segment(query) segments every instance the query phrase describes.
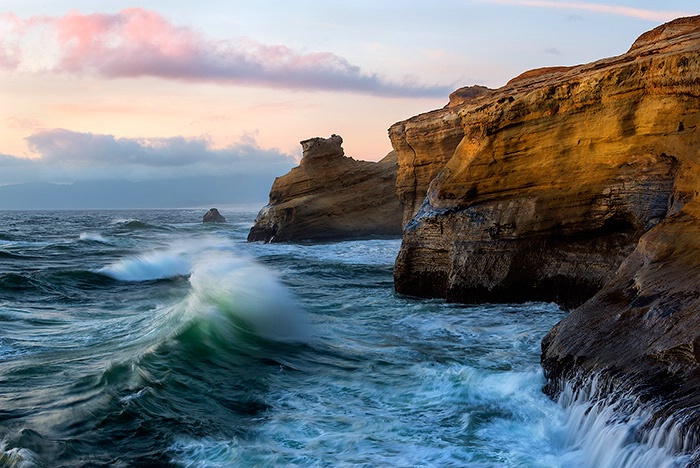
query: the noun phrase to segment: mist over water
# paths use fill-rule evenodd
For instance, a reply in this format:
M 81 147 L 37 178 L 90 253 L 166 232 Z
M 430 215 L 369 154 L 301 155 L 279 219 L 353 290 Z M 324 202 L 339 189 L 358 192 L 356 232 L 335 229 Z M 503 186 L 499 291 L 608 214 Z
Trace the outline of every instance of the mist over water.
M 401 241 L 385 240 L 315 244 L 249 245 L 244 239 L 256 213 L 226 213 L 227 225 L 203 225 L 198 210 L 125 212 L 4 212 L 0 245 L 0 466 L 197 466 L 468 466 L 472 467 L 683 466 L 686 462 L 665 439 L 645 440 L 635 433 L 646 413 L 611 402 L 591 403 L 591 394 L 565 393 L 561 405 L 541 393 L 544 380 L 539 364 L 540 339 L 565 314 L 552 304 L 469 306 L 395 296 L 391 269 Z

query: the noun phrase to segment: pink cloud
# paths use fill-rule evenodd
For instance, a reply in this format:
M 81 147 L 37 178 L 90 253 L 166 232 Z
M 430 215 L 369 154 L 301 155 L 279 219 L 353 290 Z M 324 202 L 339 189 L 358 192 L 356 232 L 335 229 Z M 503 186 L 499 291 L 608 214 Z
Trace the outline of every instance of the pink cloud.
M 10 32 L 10 39 L 0 39 L 0 67 L 8 69 L 19 68 L 30 61 L 29 56 L 43 53 L 32 48 L 25 39 L 33 34 L 48 34 L 47 42 L 54 38 L 54 56 L 42 57 L 37 62 L 51 62 L 43 71 L 95 75 L 110 79 L 119 78 L 136 78 L 146 76 L 195 82 L 214 82 L 222 84 L 260 86 L 315 90 L 338 90 L 383 95 L 411 97 L 446 95 L 453 86 L 427 86 L 389 81 L 375 74 L 366 73 L 342 57 L 329 52 L 301 53 L 283 45 L 267 45 L 248 39 L 214 41 L 207 38 L 190 28 L 173 24 L 156 12 L 137 8 L 129 8 L 114 14 L 84 14 L 73 12 L 61 17 L 37 17 L 21 20 L 12 15 L 0 16 L 0 21 Z
M 533 7 L 585 11 L 596 13 L 630 17 L 656 22 L 667 22 L 679 17 L 688 16 L 693 13 L 681 11 L 655 10 L 615 5 L 607 5 L 598 3 L 554 1 L 550 0 L 489 0 L 493 3 L 527 6 Z
M 15 15 L 8 13 L 0 13 L 0 68 L 7 69 L 13 69 L 17 68 L 20 62 L 20 52 L 19 45 L 15 42 L 8 39 L 19 32 L 22 22 Z

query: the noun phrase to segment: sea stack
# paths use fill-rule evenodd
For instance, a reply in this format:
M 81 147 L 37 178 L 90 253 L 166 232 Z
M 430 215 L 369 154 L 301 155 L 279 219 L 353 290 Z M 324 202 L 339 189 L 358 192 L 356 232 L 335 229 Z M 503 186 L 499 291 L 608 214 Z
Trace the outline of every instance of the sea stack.
M 326 241 L 378 237 L 401 236 L 402 207 L 396 195 L 395 186 L 397 167 L 396 153 L 392 152 L 378 162 L 359 161 L 344 155 L 340 135 L 333 135 L 328 138 L 312 138 L 301 142 L 303 155 L 299 166 L 275 180 L 270 191 L 269 202 L 259 213 L 248 236 L 248 241 L 279 242 L 312 241 Z
M 212 208 L 206 212 L 203 218 L 203 223 L 225 223 L 226 219 L 220 214 L 217 208 Z
M 626 388 L 645 399 L 659 400 L 659 414 L 698 406 L 700 397 L 700 147 L 700 16 L 672 21 L 641 36 L 625 54 L 579 66 L 541 69 L 524 73 L 499 89 L 465 89 L 456 94 L 447 107 L 394 124 L 389 132 L 399 163 L 397 189 L 405 208 L 403 242 L 395 267 L 395 287 L 399 293 L 473 303 L 492 302 L 554 301 L 573 311 L 544 338 L 542 360 L 552 396 L 564 385 L 598 378 L 600 394 Z M 685 430 L 699 441 L 700 414 L 691 410 L 683 421 Z

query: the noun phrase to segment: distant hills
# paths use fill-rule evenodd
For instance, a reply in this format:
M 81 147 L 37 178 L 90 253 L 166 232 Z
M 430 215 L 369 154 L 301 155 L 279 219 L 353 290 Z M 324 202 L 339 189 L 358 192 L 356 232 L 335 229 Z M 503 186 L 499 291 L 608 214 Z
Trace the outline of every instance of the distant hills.
M 175 179 L 134 182 L 118 180 L 81 181 L 70 184 L 59 184 L 42 182 L 0 186 L 0 210 L 99 209 L 180 208 L 224 205 L 266 203 L 272 180 L 269 176 L 246 175 L 244 176 L 194 177 Z

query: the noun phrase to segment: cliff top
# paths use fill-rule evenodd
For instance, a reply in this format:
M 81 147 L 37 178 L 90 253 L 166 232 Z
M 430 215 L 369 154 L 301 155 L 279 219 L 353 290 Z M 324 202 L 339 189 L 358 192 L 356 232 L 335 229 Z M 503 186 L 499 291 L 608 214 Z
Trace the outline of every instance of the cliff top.
M 317 161 L 323 160 L 323 161 L 340 159 L 344 157 L 344 151 L 342 147 L 343 140 L 341 136 L 334 134 L 327 138 L 317 137 L 301 141 L 300 143 L 303 151 L 302 159 L 299 165 L 305 165 Z
M 700 33 L 700 16 L 692 16 L 688 17 L 682 17 L 661 25 L 649 31 L 642 34 L 632 45 L 627 54 L 635 53 L 647 47 L 656 48 L 670 44 L 679 45 L 684 42 L 682 37 L 687 35 L 697 37 Z

